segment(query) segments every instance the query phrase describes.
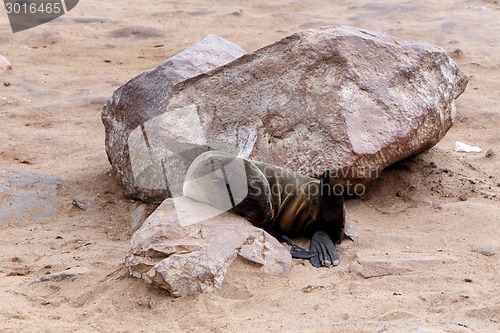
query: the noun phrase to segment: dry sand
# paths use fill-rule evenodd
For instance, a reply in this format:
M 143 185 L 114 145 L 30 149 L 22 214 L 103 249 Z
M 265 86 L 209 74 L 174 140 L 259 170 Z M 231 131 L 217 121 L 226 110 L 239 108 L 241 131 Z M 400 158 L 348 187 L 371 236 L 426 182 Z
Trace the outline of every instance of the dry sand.
M 1 12 L 0 53 L 9 59 L 14 69 L 0 76 L 0 83 L 10 82 L 11 86 L 0 85 L 0 166 L 21 166 L 63 178 L 65 186 L 58 200 L 58 217 L 42 222 L 19 222 L 0 225 L 0 332 L 59 332 L 63 331 L 122 332 L 249 332 L 280 331 L 413 332 L 412 328 L 400 329 L 397 325 L 405 322 L 438 332 L 496 332 L 500 324 L 499 254 L 490 257 L 469 250 L 471 246 L 489 245 L 500 252 L 500 151 L 487 159 L 485 150 L 500 145 L 500 59 L 500 5 L 498 1 L 458 0 L 371 3 L 360 1 L 247 1 L 242 5 L 231 1 L 108 1 L 82 0 L 70 13 L 44 25 L 12 35 L 5 12 Z M 466 91 L 457 102 L 457 122 L 437 147 L 384 171 L 374 188 L 364 198 L 348 201 L 349 221 L 355 225 L 360 236 L 355 242 L 345 241 L 340 247 L 341 263 L 337 268 L 315 269 L 308 263 L 295 260 L 290 276 L 283 278 L 262 274 L 256 266 L 238 259 L 231 267 L 220 292 L 176 299 L 129 276 L 120 262 L 126 252 L 131 234 L 131 212 L 138 203 L 122 198 L 104 151 L 104 130 L 100 118 L 101 107 L 120 84 L 213 32 L 252 52 L 295 31 L 327 25 L 349 25 L 384 31 L 404 39 L 430 42 L 447 50 L 471 79 Z M 457 258 L 455 263 L 438 264 L 398 275 L 364 279 L 350 273 L 348 267 L 360 249 L 382 258 L 402 253 L 420 255 L 449 255 Z M 30 283 L 46 273 L 55 273 L 77 265 L 88 267 L 91 271 L 73 281 Z M 80 193 L 95 199 L 96 210 L 84 212 L 71 204 L 73 197 Z M 483 153 L 454 153 L 455 140 L 482 147 Z M 480 320 L 493 326 L 474 327 Z M 344 328 L 328 329 L 330 325 L 342 323 Z M 382 321 L 390 324 L 385 329 L 376 326 Z M 455 318 L 459 321 L 451 327 L 447 326 Z

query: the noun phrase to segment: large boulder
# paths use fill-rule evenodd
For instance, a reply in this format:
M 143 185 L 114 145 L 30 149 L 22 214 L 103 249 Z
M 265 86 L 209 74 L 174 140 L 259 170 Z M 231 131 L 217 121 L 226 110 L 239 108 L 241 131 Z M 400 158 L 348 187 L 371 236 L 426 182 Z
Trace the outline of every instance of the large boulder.
M 102 120 L 106 131 L 105 146 L 108 157 L 120 185 L 126 197 L 139 199 L 145 201 L 160 202 L 167 197 L 171 197 L 170 187 L 166 185 L 164 172 L 168 171 L 162 165 L 163 160 L 171 161 L 165 165 L 170 170 L 174 168 L 172 160 L 165 156 L 156 161 L 156 155 L 167 154 L 171 151 L 177 152 L 175 147 L 170 147 L 175 143 L 165 142 L 161 144 L 171 148 L 166 151 L 159 151 L 153 142 L 147 143 L 136 138 L 138 131 L 148 130 L 148 121 L 154 119 L 165 112 L 173 93 L 172 87 L 177 83 L 225 64 L 247 53 L 237 45 L 215 35 L 208 35 L 203 40 L 176 54 L 155 68 L 146 71 L 119 87 L 113 94 L 103 109 Z M 194 144 L 183 144 L 181 150 L 193 149 L 191 156 L 207 151 L 199 141 Z M 190 131 L 190 118 L 185 120 L 180 131 Z
M 238 255 L 261 265 L 263 271 L 284 276 L 289 273 L 291 266 L 291 254 L 276 239 L 263 230 L 254 226 L 242 217 L 230 212 L 222 212 L 209 205 L 197 202 L 186 197 L 166 199 L 133 235 L 130 242 L 130 250 L 124 261 L 131 275 L 141 278 L 147 282 L 165 289 L 175 296 L 179 296 L 219 290 L 229 266 Z
M 121 136 L 120 149 L 111 149 L 108 138 L 107 150 L 120 182 L 127 196 L 157 203 L 169 195 L 180 195 L 185 174 L 192 160 L 205 149 L 216 149 L 283 167 L 308 176 L 319 177 L 325 169 L 330 169 L 332 178 L 345 185 L 348 192 L 360 194 L 368 182 L 377 178 L 382 169 L 393 163 L 433 147 L 446 133 L 455 119 L 455 100 L 465 89 L 469 79 L 443 49 L 426 43 L 404 41 L 385 33 L 349 27 L 324 27 L 295 33 L 277 42 L 208 72 L 175 84 L 169 97 L 156 104 L 155 117 L 143 117 L 143 106 L 133 97 L 121 119 L 144 119 L 124 126 L 116 124 L 115 129 L 128 128 Z M 107 123 L 117 98 L 125 99 L 124 91 L 121 87 L 105 108 L 103 118 Z M 116 168 L 115 159 L 123 159 L 127 168 Z M 149 81 L 148 89 L 165 89 Z M 110 136 L 108 124 L 106 136 Z

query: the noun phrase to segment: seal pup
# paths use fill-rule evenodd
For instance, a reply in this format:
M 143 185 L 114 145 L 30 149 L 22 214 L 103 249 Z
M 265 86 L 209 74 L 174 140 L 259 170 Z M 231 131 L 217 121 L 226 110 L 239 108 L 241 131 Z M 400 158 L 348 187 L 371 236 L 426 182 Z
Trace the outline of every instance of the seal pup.
M 189 167 L 183 187 L 184 195 L 201 202 L 210 204 L 222 210 L 231 210 L 244 217 L 256 226 L 263 228 L 281 241 L 287 241 L 294 249 L 291 253 L 294 258 L 309 259 L 315 268 L 339 264 L 339 256 L 333 242 L 341 242 L 344 236 L 346 214 L 342 192 L 331 185 L 328 170 L 324 172 L 320 180 L 304 176 L 270 164 L 244 159 L 227 153 L 216 151 L 209 151 L 198 156 Z M 293 243 L 288 237 L 299 235 L 311 237 L 310 251 L 303 249 Z

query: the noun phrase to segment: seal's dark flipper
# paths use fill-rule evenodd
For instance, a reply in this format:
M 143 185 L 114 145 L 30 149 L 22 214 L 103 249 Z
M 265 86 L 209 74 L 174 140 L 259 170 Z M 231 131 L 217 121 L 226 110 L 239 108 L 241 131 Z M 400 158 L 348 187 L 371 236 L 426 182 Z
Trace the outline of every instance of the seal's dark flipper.
M 315 256 L 315 253 L 305 250 L 303 251 L 294 251 L 290 253 L 292 257 L 292 258 L 299 259 L 310 259 Z
M 308 252 L 308 251 L 292 242 L 289 237 L 283 235 L 280 237 L 290 245 L 292 246 L 294 251 L 301 252 Z
M 309 259 L 314 256 L 314 254 L 292 242 L 290 238 L 284 235 L 278 223 L 274 223 L 266 223 L 260 227 L 277 239 L 280 242 L 286 242 L 293 247 L 293 251 L 291 252 L 292 258 Z
M 283 235 L 282 234 L 282 239 L 287 242 L 287 243 L 293 247 L 293 251 L 291 253 L 292 258 L 303 259 L 309 259 L 315 255 L 311 252 L 297 245 L 290 240 L 287 236 Z
M 331 238 L 326 231 L 318 231 L 312 236 L 310 248 L 310 252 L 315 255 L 310 258 L 311 264 L 316 267 L 328 267 L 331 265 L 336 266 L 340 263 L 340 258 L 338 253 Z

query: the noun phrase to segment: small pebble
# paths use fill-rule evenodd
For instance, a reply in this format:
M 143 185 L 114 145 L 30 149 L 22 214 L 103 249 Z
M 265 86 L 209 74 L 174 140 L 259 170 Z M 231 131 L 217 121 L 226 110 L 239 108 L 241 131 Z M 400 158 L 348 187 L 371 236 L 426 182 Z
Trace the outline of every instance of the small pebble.
M 12 69 L 12 65 L 11 64 L 7 58 L 1 55 L 0 56 L 0 74 L 4 73 Z
M 87 197 L 83 194 L 79 194 L 73 198 L 72 203 L 74 206 L 79 208 L 83 211 L 85 212 L 96 209 L 94 202 L 88 197 Z
M 9 82 L 4 82 L 4 86 L 7 87 L 11 85 L 11 83 Z
M 491 148 L 487 150 L 485 156 L 489 158 L 490 157 L 494 155 L 494 150 L 495 152 L 496 147 L 492 148 Z
M 461 58 L 462 57 L 464 53 L 461 49 L 458 48 L 456 49 L 451 53 L 451 57 L 455 59 Z

